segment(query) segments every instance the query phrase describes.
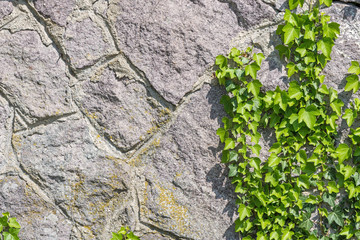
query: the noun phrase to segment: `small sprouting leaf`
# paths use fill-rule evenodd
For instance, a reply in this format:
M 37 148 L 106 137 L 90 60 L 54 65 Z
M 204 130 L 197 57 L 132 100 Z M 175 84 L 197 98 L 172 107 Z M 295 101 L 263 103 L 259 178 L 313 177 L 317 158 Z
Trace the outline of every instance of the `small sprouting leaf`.
M 257 75 L 257 71 L 261 69 L 260 68 L 258 64 L 257 63 L 253 63 L 251 64 L 246 66 L 245 69 L 245 73 L 248 77 L 249 74 L 255 81 Z
M 317 42 L 318 50 L 322 51 L 322 52 L 326 57 L 330 59 L 330 55 L 332 50 L 332 48 L 334 45 L 333 39 L 325 37 Z
M 251 148 L 252 152 L 258 156 L 260 155 L 261 146 L 258 144 L 253 145 L 255 146 L 251 146 Z
M 359 77 L 356 75 L 351 75 L 346 78 L 347 82 L 346 86 L 345 87 L 345 91 L 349 91 L 353 90 L 353 94 L 354 93 L 359 90 L 360 86 Z
M 320 0 L 320 4 L 324 4 L 323 3 L 328 7 L 330 7 L 332 3 L 332 0 Z
M 221 68 L 225 67 L 226 65 L 227 67 L 227 59 L 226 57 L 222 55 L 218 55 L 216 58 L 215 63 L 217 65 Z
M 252 93 L 256 98 L 260 92 L 260 89 L 262 86 L 261 82 L 258 80 L 254 80 L 250 82 L 247 87 L 248 91 Z
M 140 238 L 136 236 L 131 232 L 128 234 L 127 235 L 127 239 L 130 240 L 140 240 Z
M 10 218 L 9 221 L 9 227 L 14 228 L 21 228 L 20 224 L 18 223 L 15 217 L 14 218 Z
M 123 240 L 123 238 L 122 234 L 117 233 L 113 232 L 112 233 L 112 238 L 109 240 Z
M 355 61 L 351 61 L 351 65 L 349 69 L 348 68 L 348 73 L 359 75 L 360 73 L 360 69 L 359 62 Z

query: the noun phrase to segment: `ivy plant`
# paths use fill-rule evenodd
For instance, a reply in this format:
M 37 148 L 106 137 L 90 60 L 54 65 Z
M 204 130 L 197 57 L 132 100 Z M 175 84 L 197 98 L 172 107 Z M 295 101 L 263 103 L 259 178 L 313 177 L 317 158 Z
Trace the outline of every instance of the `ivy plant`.
M 20 225 L 17 221 L 15 217 L 11 218 L 10 219 L 10 214 L 7 212 L 1 214 L 4 216 L 0 217 L 0 239 L 3 240 L 19 240 L 18 234 L 20 230 L 21 226 Z
M 129 227 L 121 227 L 121 229 L 117 232 L 112 232 L 112 238 L 109 240 L 139 240 L 141 239 L 134 235 L 132 231 L 130 231 Z
M 222 162 L 228 164 L 230 177 L 237 193 L 237 200 L 239 217 L 235 222 L 235 230 L 241 234 L 242 239 L 272 240 L 301 239 L 311 240 L 316 239 L 324 240 L 333 239 L 360 239 L 360 128 L 350 128 L 358 116 L 360 109 L 360 100 L 355 98 L 350 108 L 343 111 L 344 103 L 338 97 L 338 92 L 324 83 L 325 76 L 321 74 L 323 69 L 331 58 L 331 52 L 336 39 L 340 33 L 340 24 L 330 21 L 330 17 L 320 12 L 321 5 L 331 6 L 332 0 L 321 0 L 315 5 L 311 0 L 308 10 L 300 14 L 293 12 L 297 7 L 304 7 L 305 0 L 289 0 L 290 10 L 286 10 L 284 16 L 284 24 L 279 25 L 276 32 L 281 37 L 283 44 L 276 47 L 280 55 L 286 62 L 287 74 L 290 81 L 288 90 L 283 90 L 278 87 L 274 90 L 262 91 L 262 84 L 257 78 L 257 74 L 265 57 L 262 53 L 252 53 L 252 47 L 244 51 L 233 48 L 227 56 L 218 55 L 215 62 L 218 68 L 215 74 L 220 84 L 224 86 L 227 92 L 220 100 L 228 116 L 222 118 L 223 126 L 216 131 L 225 147 L 222 153 Z M 345 90 L 356 92 L 359 88 L 359 63 L 352 60 Z M 339 137 L 338 124 L 344 118 L 350 129 L 348 140 L 340 144 L 336 141 Z M 260 134 L 265 131 L 273 134 L 273 141 L 268 151 L 262 150 L 261 140 L 269 141 Z

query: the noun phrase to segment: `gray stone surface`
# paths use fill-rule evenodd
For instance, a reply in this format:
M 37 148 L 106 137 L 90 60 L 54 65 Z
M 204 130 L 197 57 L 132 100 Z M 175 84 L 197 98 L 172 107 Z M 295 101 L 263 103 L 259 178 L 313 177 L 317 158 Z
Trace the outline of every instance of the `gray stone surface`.
M 52 21 L 60 25 L 61 26 L 65 26 L 67 18 L 71 13 L 75 7 L 75 0 L 57 1 L 59 0 L 34 0 L 34 4 L 37 10 L 46 17 L 50 18 Z
M 64 37 L 64 46 L 72 64 L 77 68 L 82 68 L 91 65 L 101 57 L 107 54 L 116 52 L 113 40 L 108 38 L 108 37 L 102 28 L 94 21 L 90 18 L 84 18 L 86 19 L 77 20 L 71 23 L 69 23 L 65 30 Z
M 84 239 L 108 239 L 111 234 L 110 230 L 115 231 L 118 225 L 134 223 L 135 214 L 130 205 L 133 200 L 131 194 L 131 186 L 132 176 L 131 169 L 125 164 L 97 148 L 93 143 L 93 139 L 90 134 L 90 130 L 83 118 L 76 115 L 66 120 L 60 120 L 50 125 L 34 129 L 27 133 L 20 133 L 13 136 L 17 141 L 13 143 L 19 161 L 23 170 L 27 173 L 70 219 L 76 223 Z
M 23 240 L 38 239 L 48 240 L 61 239 L 70 239 L 71 233 L 73 226 L 72 222 L 57 208 L 51 204 L 41 199 L 37 193 L 23 180 L 19 176 L 13 175 L 0 175 L 0 213 L 9 212 L 11 217 L 16 217 L 21 226 L 21 229 L 19 237 Z
M 71 111 L 71 106 L 68 96 L 68 87 L 69 79 L 65 73 L 65 64 L 60 58 L 59 54 L 53 46 L 45 46 L 42 42 L 38 34 L 34 31 L 21 31 L 12 34 L 5 29 L 0 32 L 0 70 L 1 74 L 0 79 L 0 88 L 8 94 L 8 98 L 12 101 L 12 104 L 18 107 L 26 114 L 35 118 L 45 118 L 50 116 L 63 114 Z
M 219 163 L 220 146 L 216 131 L 220 125 L 221 119 L 225 115 L 219 102 L 220 98 L 224 92 L 218 87 L 211 87 L 205 84 L 202 89 L 194 94 L 170 128 L 158 141 L 158 145 L 141 157 L 145 177 L 141 213 L 141 220 L 146 223 L 171 232 L 180 237 L 186 237 L 192 239 L 237 239 L 232 224 L 235 219 L 236 206 L 234 202 L 235 198 L 223 167 Z
M 0 98 L 0 174 L 4 173 L 7 170 L 6 167 L 10 159 L 13 159 L 11 147 L 12 126 L 13 116 L 13 110 L 9 105 L 7 101 L 1 97 Z
M 190 1 L 186 0 L 176 1 L 171 0 L 161 1 L 143 1 L 124 0 L 116 1 L 111 6 L 112 13 L 108 13 L 115 24 L 121 50 L 125 52 L 137 67 L 144 72 L 151 83 L 164 98 L 176 105 L 186 92 L 190 91 L 193 85 L 208 65 L 212 63 L 215 56 L 225 51 L 230 40 L 239 30 L 253 26 L 261 21 L 270 20 L 275 17 L 275 11 L 269 6 L 258 0 L 240 1 L 222 1 L 208 0 Z
M 13 6 L 11 2 L 5 1 L 0 1 L 0 19 L 4 18 L 4 17 L 9 15 L 11 14 L 13 10 Z
M 122 73 L 123 69 L 118 61 L 114 61 L 104 68 L 100 68 L 91 79 L 80 83 L 77 99 L 78 105 L 91 121 L 95 122 L 98 130 L 104 133 L 107 138 L 123 151 L 127 151 L 148 138 L 158 131 L 161 126 L 169 120 L 170 110 L 162 106 L 154 99 L 146 88 L 145 84 L 128 75 Z

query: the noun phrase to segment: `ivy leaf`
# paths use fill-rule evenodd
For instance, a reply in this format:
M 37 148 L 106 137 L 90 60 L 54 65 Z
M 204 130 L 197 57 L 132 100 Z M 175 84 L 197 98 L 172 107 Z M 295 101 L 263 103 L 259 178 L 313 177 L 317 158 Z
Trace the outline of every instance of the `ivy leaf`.
M 344 160 L 346 160 L 350 158 L 352 153 L 352 151 L 350 147 L 346 144 L 344 143 L 339 145 L 335 152 L 335 157 L 337 157 L 339 161 L 339 164 L 342 164 Z
M 305 229 L 307 231 L 311 231 L 309 230 L 313 227 L 313 223 L 310 218 L 307 218 L 302 220 L 304 221 L 298 226 L 301 228 Z
M 4 240 L 18 240 L 20 239 L 16 236 L 8 232 L 3 232 Z
M 308 106 L 308 107 L 300 109 L 299 114 L 298 112 L 299 118 L 299 123 L 304 122 L 306 122 L 305 123 L 309 129 L 313 129 L 314 126 L 316 122 L 316 116 L 320 115 L 319 110 L 318 112 L 317 108 L 313 105 Z
M 14 218 L 10 218 L 9 221 L 9 227 L 13 228 L 17 228 L 20 229 L 21 227 L 19 223 L 17 221 L 15 217 Z
M 131 232 L 128 234 L 127 235 L 127 239 L 130 240 L 139 240 L 141 239 L 136 236 Z
M 332 0 L 320 0 L 319 3 L 320 1 L 320 5 L 324 3 L 327 7 L 330 7 L 332 3 Z
M 326 57 L 330 59 L 330 55 L 332 50 L 332 48 L 334 45 L 333 39 L 326 37 L 321 40 L 320 39 L 317 43 L 318 50 L 322 51 L 322 52 Z
M 229 172 L 228 176 L 231 177 L 233 177 L 237 174 L 238 166 L 237 164 L 230 164 L 229 167 Z
M 334 197 L 326 192 L 323 194 L 323 201 L 328 204 L 332 207 L 335 207 L 335 197 Z
M 239 215 L 240 222 L 241 221 L 243 221 L 246 217 L 250 217 L 251 215 L 251 209 L 243 204 L 240 204 L 238 211 Z
M 226 57 L 222 55 L 218 55 L 216 58 L 215 63 L 217 65 L 221 68 L 225 68 L 223 67 L 227 66 L 227 59 Z
M 340 34 L 340 24 L 333 22 L 331 22 L 331 23 L 323 25 L 323 35 L 324 37 L 335 38 Z
M 252 93 L 255 97 L 257 97 L 260 91 L 260 89 L 262 86 L 261 82 L 258 80 L 254 80 L 250 82 L 247 87 L 248 91 Z
M 346 108 L 345 113 L 342 118 L 345 120 L 346 120 L 348 126 L 351 127 L 351 125 L 352 125 L 354 121 L 357 116 L 357 111 L 355 111 L 352 109 L 347 109 Z
M 328 218 L 327 218 L 329 222 L 330 226 L 334 221 L 337 225 L 341 226 L 345 225 L 344 224 L 342 216 L 337 212 L 334 211 L 334 212 L 329 213 Z
M 347 82 L 346 86 L 345 87 L 345 91 L 349 91 L 353 90 L 353 94 L 354 93 L 359 90 L 360 87 L 359 78 L 357 75 L 351 75 L 346 78 Z
M 348 73 L 350 73 L 358 75 L 360 74 L 360 69 L 359 62 L 355 61 L 351 61 L 351 65 L 349 69 L 348 68 Z
M 298 72 L 298 70 L 295 64 L 291 62 L 289 63 L 288 63 L 286 67 L 288 70 L 288 78 L 290 78 L 293 74 Z
M 225 141 L 225 146 L 224 150 L 233 149 L 235 148 L 235 143 L 233 139 L 231 138 L 227 138 Z
M 356 171 L 356 169 L 348 165 L 346 166 L 345 167 L 342 163 L 340 166 L 340 171 L 344 176 L 344 180 L 346 180 L 350 178 Z
M 265 55 L 264 57 L 263 53 L 257 53 L 259 54 L 254 54 L 253 56 L 253 60 L 255 60 L 255 62 L 259 65 L 257 66 L 261 66 L 262 61 L 265 59 Z
M 296 8 L 297 8 L 297 7 L 300 3 L 301 8 L 303 6 L 304 2 L 304 0 L 289 0 L 289 6 L 290 10 L 292 10 Z
M 258 156 L 260 155 L 261 146 L 258 144 L 253 145 L 255 146 L 251 146 L 251 148 L 252 152 Z
M 292 14 L 291 11 L 290 11 L 287 9 L 285 9 L 284 20 L 288 22 L 294 26 L 298 26 L 298 21 L 297 17 L 298 18 L 296 14 Z
M 303 95 L 303 94 L 298 83 L 299 82 L 293 81 L 289 84 L 290 86 L 288 90 L 288 93 L 290 98 L 293 99 L 299 100 Z
M 259 71 L 260 69 L 260 68 L 258 64 L 257 63 L 253 63 L 251 64 L 246 66 L 245 69 L 245 73 L 248 77 L 249 74 L 253 79 L 256 79 L 258 69 Z
M 339 99 L 335 99 L 337 100 L 333 101 L 330 105 L 334 112 L 337 112 L 335 113 L 339 116 L 341 116 L 341 109 L 344 105 L 344 103 Z
M 219 128 L 216 133 L 220 138 L 220 141 L 223 142 L 225 141 L 225 138 L 227 134 L 227 131 L 225 129 L 221 128 Z
M 328 182 L 327 190 L 328 189 L 330 194 L 334 192 L 334 193 L 338 193 L 339 191 L 339 187 L 338 189 L 337 185 L 335 181 L 332 181 Z
M 352 229 L 353 231 L 352 226 L 348 225 L 346 226 L 345 226 L 339 234 L 340 235 L 346 236 L 346 239 L 350 239 L 353 235 L 352 231 Z
M 277 166 L 280 162 L 281 161 L 281 157 L 280 159 L 275 153 L 272 153 L 269 158 L 268 161 L 268 165 L 269 167 L 273 167 Z
M 284 56 L 288 58 L 289 60 L 290 56 L 290 52 L 289 48 L 283 45 L 278 45 L 274 48 L 277 49 L 279 51 L 279 55 L 281 59 Z
M 282 235 L 281 240 L 287 240 L 291 239 L 294 234 L 295 233 L 289 230 L 291 229 L 287 228 L 285 229 L 284 229 L 280 232 L 282 232 Z
M 300 29 L 297 27 L 296 27 L 289 23 L 288 23 L 283 27 L 282 31 L 284 32 L 284 44 L 288 45 L 289 44 L 295 40 L 295 39 L 299 38 L 300 33 Z

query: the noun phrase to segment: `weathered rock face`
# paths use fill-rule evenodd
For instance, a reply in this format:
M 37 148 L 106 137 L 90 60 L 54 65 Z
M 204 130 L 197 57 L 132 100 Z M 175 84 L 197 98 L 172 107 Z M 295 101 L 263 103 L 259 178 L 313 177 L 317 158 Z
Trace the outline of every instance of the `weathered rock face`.
M 211 68 L 216 54 L 225 54 L 231 47 L 246 48 L 254 44 L 256 51 L 262 51 L 266 57 L 258 76 L 266 89 L 287 88 L 289 82 L 284 64 L 274 47 L 281 42 L 275 31 L 287 4 L 287 0 L 166 0 L 162 1 L 116 0 L 56 0 L 12 1 L 0 0 L 0 213 L 8 211 L 22 224 L 21 240 L 38 239 L 110 239 L 112 231 L 118 231 L 122 225 L 129 225 L 143 240 L 164 239 L 218 239 L 235 240 L 239 238 L 234 231 L 234 221 L 237 216 L 234 190 L 227 177 L 227 170 L 220 162 L 221 145 L 215 133 L 225 115 L 219 100 L 224 91 L 213 82 Z M 344 88 L 344 79 L 351 60 L 360 60 L 360 17 L 359 0 L 335 1 L 332 7 L 324 10 L 337 22 L 341 23 L 341 32 L 331 55 L 334 61 L 329 62 L 325 70 L 327 83 L 338 89 Z M 260 156 L 266 156 L 266 141 Z M 344 101 L 350 97 L 345 94 L 338 94 Z

